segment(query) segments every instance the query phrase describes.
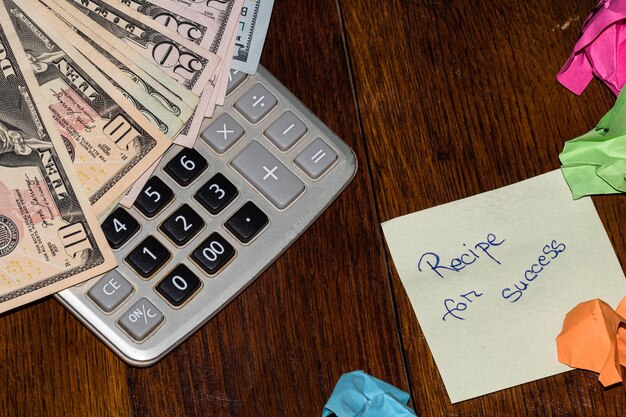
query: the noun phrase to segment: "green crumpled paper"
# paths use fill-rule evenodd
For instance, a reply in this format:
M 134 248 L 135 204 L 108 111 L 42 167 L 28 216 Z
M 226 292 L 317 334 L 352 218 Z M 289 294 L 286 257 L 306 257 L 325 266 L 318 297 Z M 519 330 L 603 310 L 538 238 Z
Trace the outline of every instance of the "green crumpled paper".
M 613 194 L 626 192 L 626 96 L 625 88 L 619 95 L 613 108 L 604 116 L 593 130 L 577 138 L 567 141 L 562 152 L 559 156 L 562 165 L 561 169 L 571 191 L 574 199 L 589 195 L 600 194 Z

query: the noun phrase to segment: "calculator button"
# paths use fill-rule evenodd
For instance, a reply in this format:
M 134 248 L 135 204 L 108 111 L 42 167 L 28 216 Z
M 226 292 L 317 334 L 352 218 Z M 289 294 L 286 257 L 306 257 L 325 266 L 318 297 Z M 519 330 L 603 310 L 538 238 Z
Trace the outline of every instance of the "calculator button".
M 112 270 L 101 278 L 88 292 L 88 296 L 104 311 L 108 313 L 112 311 L 117 307 L 131 295 L 133 291 L 132 285 L 116 270 Z
M 253 141 L 240 153 L 239 153 L 231 163 L 234 168 L 278 208 L 283 209 L 289 205 L 299 195 L 304 191 L 304 183 L 299 179 L 275 157 L 257 141 Z
M 234 234 L 241 242 L 246 243 L 256 236 L 269 222 L 268 216 L 252 202 L 246 202 L 226 223 L 226 228 Z
M 212 214 L 215 215 L 224 209 L 238 194 L 237 188 L 221 173 L 218 173 L 198 190 L 194 197 L 200 204 Z
M 259 82 L 253 87 L 236 102 L 234 106 L 248 121 L 254 124 L 259 122 L 264 117 L 276 106 L 278 102 L 275 96 L 261 84 Z
M 227 86 L 226 95 L 229 95 L 233 91 L 247 78 L 247 74 L 243 72 L 236 70 L 231 69 L 229 75 Z
M 244 128 L 227 113 L 225 113 L 220 116 L 206 129 L 201 133 L 200 137 L 218 154 L 223 154 L 234 145 L 237 141 L 243 137 L 244 133 Z
M 153 236 L 148 236 L 143 242 L 130 252 L 126 259 L 127 263 L 140 275 L 145 278 L 149 277 L 168 261 L 171 256 L 170 252 Z
M 215 274 L 235 255 L 235 250 L 222 236 L 215 232 L 206 239 L 192 254 L 192 259 L 206 272 L 211 275 Z
M 272 143 L 282 151 L 286 151 L 290 148 L 300 139 L 305 135 L 308 129 L 306 125 L 291 111 L 287 111 L 282 115 L 264 132 L 266 137 L 268 137 Z
M 166 219 L 160 227 L 160 230 L 172 240 L 176 245 L 181 246 L 185 244 L 203 228 L 205 223 L 199 215 L 187 204 L 184 204 Z
M 174 197 L 173 191 L 158 177 L 154 176 L 149 179 L 137 198 L 134 204 L 135 207 L 147 217 L 151 218 L 157 215 Z
M 188 267 L 183 264 L 180 264 L 172 271 L 157 285 L 156 290 L 171 304 L 175 306 L 180 306 L 195 293 L 201 284 L 199 279 Z
M 208 164 L 206 160 L 199 152 L 194 149 L 185 148 L 171 160 L 167 164 L 164 169 L 176 182 L 182 186 L 187 186 L 194 180 L 207 168 Z
M 307 175 L 313 179 L 319 178 L 338 158 L 334 150 L 327 145 L 321 138 L 318 138 L 313 142 L 301 153 L 296 157 L 295 162 Z
M 101 225 L 104 233 L 111 248 L 118 249 L 126 243 L 140 228 L 139 224 L 127 211 L 120 207 L 118 207 L 115 211 L 110 214 Z
M 128 310 L 124 314 L 118 321 L 118 323 L 131 337 L 137 341 L 142 341 L 164 320 L 164 316 L 160 310 L 146 298 L 142 297 Z

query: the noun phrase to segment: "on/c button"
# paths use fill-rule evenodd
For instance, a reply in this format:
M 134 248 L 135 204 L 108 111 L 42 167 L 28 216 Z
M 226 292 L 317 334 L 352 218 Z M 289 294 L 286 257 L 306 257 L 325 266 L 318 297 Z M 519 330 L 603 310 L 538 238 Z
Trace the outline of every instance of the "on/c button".
M 116 270 L 113 270 L 106 274 L 89 290 L 88 295 L 102 310 L 108 313 L 112 311 L 116 308 L 132 294 L 133 288 L 131 284 Z

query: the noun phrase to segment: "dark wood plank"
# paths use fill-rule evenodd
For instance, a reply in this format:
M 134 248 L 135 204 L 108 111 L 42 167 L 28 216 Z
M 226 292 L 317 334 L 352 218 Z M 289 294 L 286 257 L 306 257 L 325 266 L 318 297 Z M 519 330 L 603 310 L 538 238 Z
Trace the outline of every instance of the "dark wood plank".
M 138 416 L 319 416 L 340 375 L 359 368 L 406 389 L 408 384 L 404 370 L 383 257 L 383 251 L 375 213 L 344 50 L 336 4 L 331 0 L 310 2 L 276 1 L 262 62 L 274 74 L 326 123 L 356 149 L 358 159 L 364 164 L 348 189 L 294 246 L 243 293 L 183 345 L 153 368 L 132 370 Z
M 369 163 L 372 167 L 374 192 L 381 221 L 503 186 L 558 168 L 558 156 L 564 141 L 588 131 L 612 105 L 614 97 L 596 80 L 581 98 L 575 96 L 556 83 L 555 75 L 573 46 L 583 19 L 595 4 L 591 1 L 549 2 L 534 0 L 515 2 L 500 0 L 487 1 L 421 0 L 409 1 L 339 0 L 343 12 Z M 621 415 L 626 407 L 626 397 L 621 387 L 604 390 L 591 372 L 575 371 L 451 406 L 427 345 L 396 272 L 392 269 L 392 279 L 415 408 L 420 416 L 553 415 Z M 626 265 L 624 230 L 626 226 L 626 202 L 623 196 L 593 198 L 622 264 Z
M 112 353 L 56 301 L 48 299 L 3 315 L 0 319 L 0 338 L 3 342 L 0 352 L 0 379 L 4 382 L 0 391 L 0 416 L 47 416 L 56 417 L 113 415 L 122 417 L 133 416 L 127 366 Z

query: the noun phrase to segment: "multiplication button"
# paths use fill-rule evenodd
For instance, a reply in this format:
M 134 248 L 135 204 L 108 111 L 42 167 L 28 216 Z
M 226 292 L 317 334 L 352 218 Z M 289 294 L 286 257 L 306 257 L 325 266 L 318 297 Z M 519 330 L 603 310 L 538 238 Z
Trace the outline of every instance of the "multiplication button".
M 233 167 L 279 209 L 284 209 L 300 195 L 304 190 L 304 183 L 265 148 L 257 141 L 252 141 L 243 151 L 239 153 L 231 163 Z
M 216 153 L 221 154 L 225 153 L 229 149 L 240 139 L 242 138 L 245 132 L 243 127 L 227 113 L 225 113 L 220 116 L 199 135 Z
M 133 290 L 132 286 L 117 270 L 113 270 L 105 275 L 89 290 L 88 295 L 102 310 L 108 313 L 112 311 L 116 308 L 132 294 Z
M 137 341 L 142 341 L 151 333 L 155 330 L 164 319 L 163 313 L 146 298 L 142 297 L 128 310 L 124 314 L 118 321 L 118 323 L 131 337 Z

